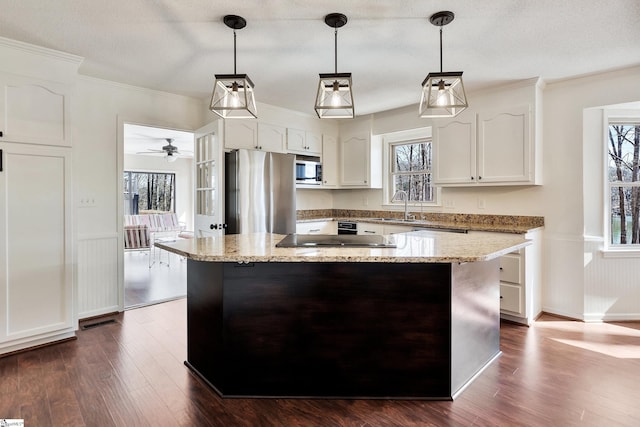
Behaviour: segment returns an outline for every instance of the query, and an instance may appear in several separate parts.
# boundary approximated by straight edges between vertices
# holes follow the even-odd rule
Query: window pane
[[[608,131],[608,151],[609,155],[608,170],[609,182],[633,182],[640,181],[639,170],[640,146],[640,126],[636,125],[619,125],[610,125]]]
[[[611,212],[610,216],[611,220],[611,239],[610,243],[615,245],[636,244],[640,244],[640,187],[620,187],[616,186],[611,188]]]
[[[129,210],[133,214],[149,210],[167,212],[175,212],[175,173],[169,173],[125,172],[125,178],[128,174],[129,194],[124,194],[131,202],[132,206]]]
[[[411,202],[433,201],[433,188],[431,184],[431,174],[415,174],[413,175],[394,175],[393,184],[393,194],[400,190],[405,191],[408,195],[408,200]]]
[[[393,157],[395,161],[393,166],[394,172],[421,171],[428,171],[431,166],[431,146],[430,142],[421,142],[423,143],[401,144],[393,145],[394,155]]]

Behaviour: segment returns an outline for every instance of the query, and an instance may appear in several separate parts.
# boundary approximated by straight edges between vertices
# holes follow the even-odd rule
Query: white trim
[[[71,63],[79,66],[84,61],[84,57],[56,50],[51,49],[36,45],[3,37],[0,37],[0,45],[6,46],[26,52],[39,55],[46,56]]]
[[[608,249],[604,248],[599,251],[602,253],[603,258],[640,258],[640,249],[637,245],[633,245],[633,249],[627,249],[623,248],[617,249]]]
[[[79,234],[77,238],[78,241],[101,240],[108,239],[113,239],[118,238],[119,234],[119,233],[115,232],[115,233],[111,232],[113,233],[105,233],[83,234]]]

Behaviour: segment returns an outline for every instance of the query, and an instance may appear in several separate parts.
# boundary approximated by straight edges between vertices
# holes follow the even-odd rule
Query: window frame
[[[393,187],[393,165],[392,146],[402,144],[421,143],[427,141],[432,144],[432,149],[431,170],[430,170],[433,193],[433,200],[421,202],[409,201],[408,206],[417,207],[424,207],[441,206],[440,201],[440,187],[433,185],[433,179],[434,173],[432,127],[419,128],[382,134],[383,148],[383,207],[399,207],[404,206],[404,201],[397,201],[391,202]]]
[[[640,125],[640,117],[637,115],[624,116],[626,115],[607,115],[605,109],[605,116],[603,122],[604,159],[603,171],[604,225],[603,229],[604,251],[604,257],[640,257],[640,243],[634,244],[612,244],[612,228],[611,230],[612,219],[611,192],[613,188],[624,187],[631,188],[636,187],[640,188],[640,180],[635,182],[630,182],[610,181],[609,176],[610,151],[609,130],[610,126],[615,125]]]
[[[131,194],[131,176],[134,174],[159,175],[173,175],[173,183],[172,187],[173,191],[171,203],[171,210],[167,212],[177,213],[177,207],[177,175],[178,175],[176,171],[162,171],[152,170],[154,171],[146,170],[123,170],[123,181],[126,185],[127,180],[124,177],[125,173],[129,175],[129,194]],[[124,204],[129,203],[126,197],[126,190],[127,189],[123,188]],[[126,205],[125,208],[126,211]]]

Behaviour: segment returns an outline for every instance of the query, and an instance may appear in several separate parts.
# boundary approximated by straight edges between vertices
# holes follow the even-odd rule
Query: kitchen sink
[[[385,221],[404,222],[417,222],[418,220],[413,219],[409,219],[391,218],[371,218],[371,220],[381,221]]]

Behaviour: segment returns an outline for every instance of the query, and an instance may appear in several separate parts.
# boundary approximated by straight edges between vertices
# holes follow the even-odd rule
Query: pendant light
[[[454,17],[454,13],[449,11],[441,11],[432,15],[429,19],[432,24],[440,27],[440,73],[429,73],[422,84],[423,87],[419,111],[420,117],[424,118],[437,117],[454,117],[468,107],[462,76],[463,72],[442,72],[442,26],[446,25],[453,21]]]
[[[334,29],[334,73],[330,74],[319,74],[320,77],[315,105],[315,110],[319,118],[354,118],[354,106],[353,102],[351,73],[337,73],[337,29],[343,26],[347,23],[347,18],[344,14],[338,13],[332,13],[325,16],[325,23]]]
[[[234,43],[233,47],[234,57],[234,74],[216,74],[210,106],[210,110],[223,118],[257,118],[256,102],[254,96],[254,85],[250,78],[245,74],[237,74],[236,67],[236,30],[243,29],[246,25],[246,20],[240,16],[232,15],[225,15],[223,21],[226,25],[233,30]]]

